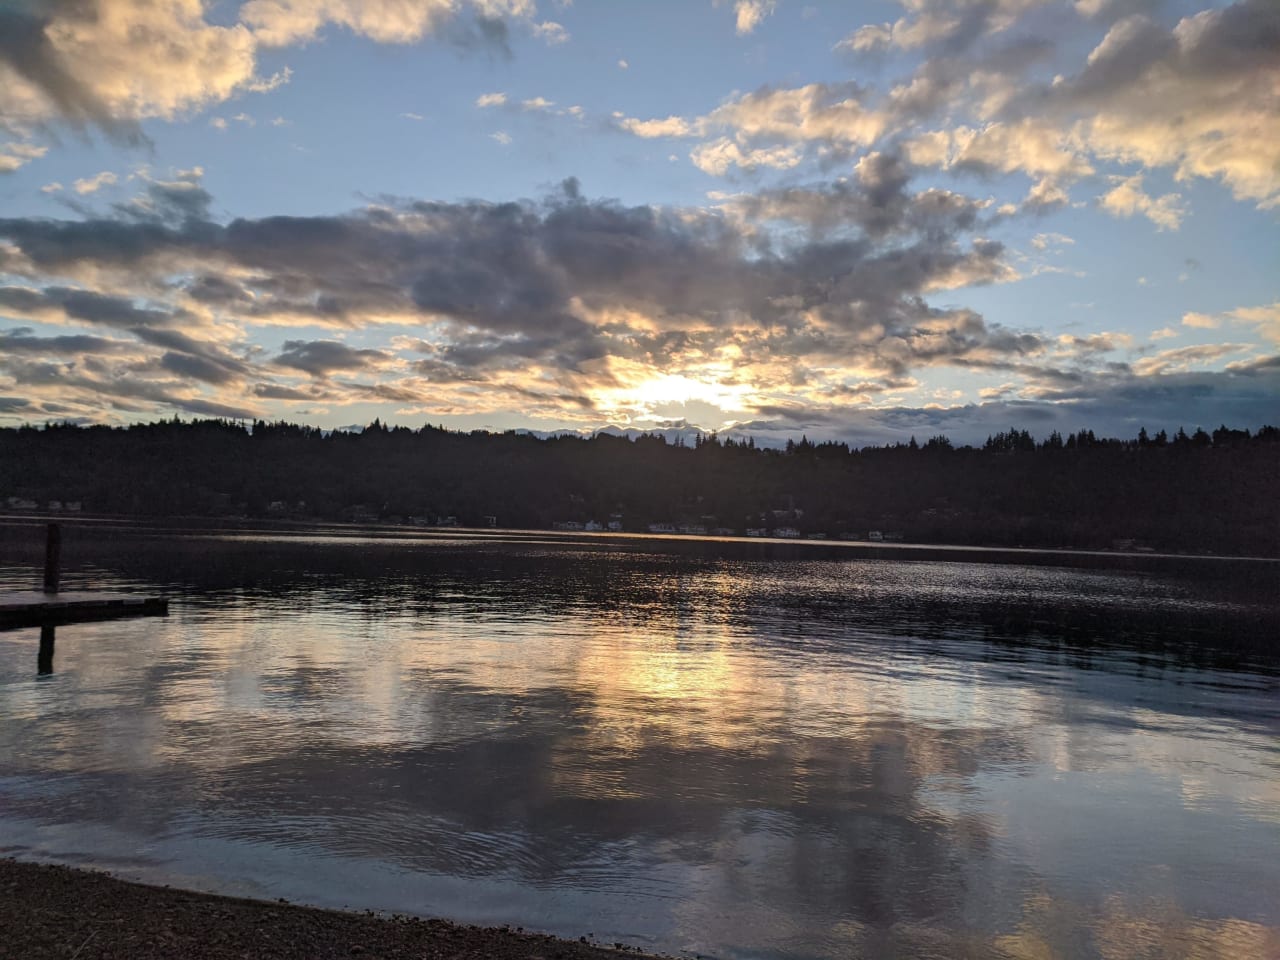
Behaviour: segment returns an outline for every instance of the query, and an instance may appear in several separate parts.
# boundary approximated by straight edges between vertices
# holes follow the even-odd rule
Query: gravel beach
[[[600,960],[642,956],[634,950],[619,950],[512,929],[481,928],[438,920],[361,914],[226,897],[126,882],[98,872],[0,859],[0,959],[177,960],[184,957],[217,960],[352,960],[423,960],[427,958],[466,958]]]

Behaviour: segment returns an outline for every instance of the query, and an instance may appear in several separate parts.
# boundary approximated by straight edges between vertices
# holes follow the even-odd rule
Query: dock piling
[[[46,548],[43,587],[44,593],[57,593],[59,589],[60,572],[61,539],[60,526],[56,523],[49,523],[47,529]]]
[[[53,624],[44,624],[41,628],[40,640],[37,660],[38,674],[43,675],[53,674],[53,661],[55,649],[56,629]]]

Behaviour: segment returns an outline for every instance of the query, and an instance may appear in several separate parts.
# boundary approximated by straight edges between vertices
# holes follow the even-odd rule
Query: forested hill
[[[43,510],[53,501],[101,514],[385,521],[535,528],[592,523],[641,532],[658,523],[694,530],[864,537],[874,530],[920,542],[1108,548],[1126,541],[1156,549],[1280,556],[1280,429],[1230,430],[1120,440],[1096,438],[1091,431],[1041,439],[1017,429],[991,437],[982,447],[954,447],[946,438],[854,450],[843,444],[800,441],[781,451],[709,436],[685,446],[654,436],[576,438],[384,427],[376,422],[360,434],[261,421],[248,426],[209,420],[112,428],[60,425],[0,430],[0,507]]]

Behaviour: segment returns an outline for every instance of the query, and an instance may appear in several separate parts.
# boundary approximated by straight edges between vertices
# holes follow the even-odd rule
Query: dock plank
[[[130,617],[168,615],[168,600],[164,598],[95,592],[70,591],[55,593],[25,591],[0,595],[0,629],[7,629],[99,621]]]

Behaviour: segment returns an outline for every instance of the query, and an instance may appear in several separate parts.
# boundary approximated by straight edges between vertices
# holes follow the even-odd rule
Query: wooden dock
[[[102,592],[74,591],[60,592],[61,552],[61,529],[55,522],[47,526],[46,555],[42,590],[14,592],[0,595],[0,631],[38,627],[40,632],[36,671],[41,675],[52,675],[56,640],[56,629],[59,625],[92,622],[143,616],[166,616],[168,612],[168,599],[155,597],[134,597]]]
[[[0,595],[0,630],[49,626],[143,616],[168,615],[168,599],[154,597],[130,597],[117,594],[72,591],[51,593],[35,591]]]

